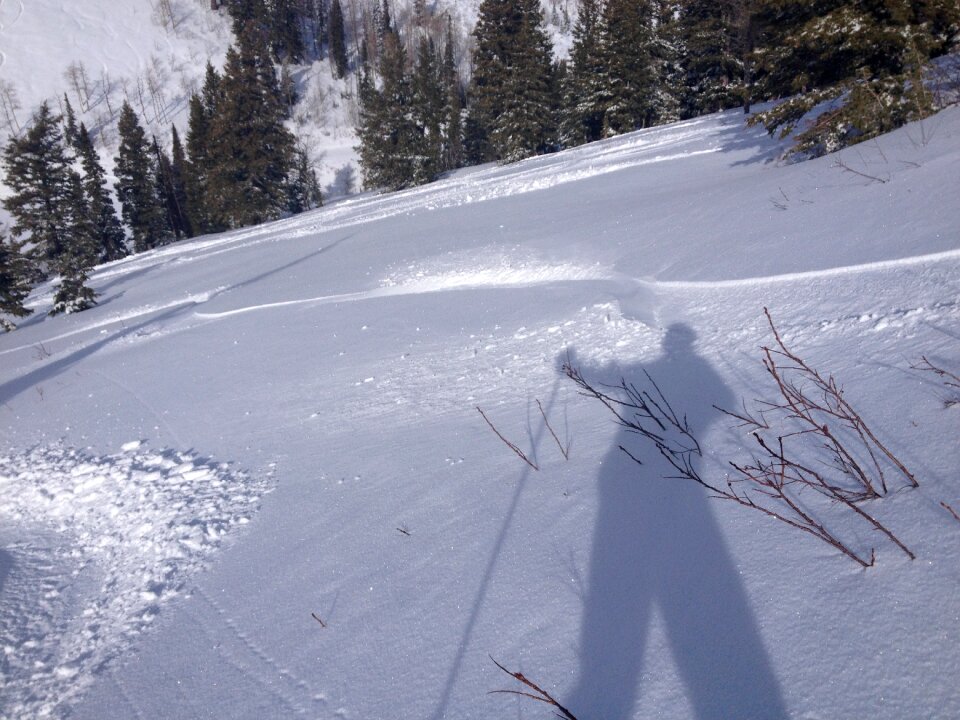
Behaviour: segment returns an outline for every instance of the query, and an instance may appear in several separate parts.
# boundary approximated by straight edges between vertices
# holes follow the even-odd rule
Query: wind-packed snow
[[[955,391],[917,365],[922,358],[960,373],[959,107],[837,156],[787,166],[775,162],[780,147],[734,112],[642,132],[506,167],[480,167],[395,195],[353,197],[290,220],[180,243],[100,267],[91,277],[101,304],[83,313],[48,319],[52,287],[40,287],[29,300],[36,313],[0,341],[0,619],[4,648],[0,716],[229,718],[548,718],[549,707],[492,689],[521,689],[489,657],[541,684],[582,719],[959,717],[960,525],[940,503],[960,509],[960,410]],[[865,505],[918,555],[913,562],[872,527],[831,507],[821,516],[859,552],[876,551],[877,565],[865,571],[824,543],[753,511],[709,498],[694,484],[667,479],[653,449],[617,427],[601,404],[579,395],[559,367],[569,361],[600,383],[652,376],[691,422],[706,452],[699,471],[722,483],[730,461],[746,461],[755,441],[710,407],[773,397],[758,348],[773,341],[762,308],[768,307],[788,346],[843,384],[845,395],[921,483]],[[540,468],[528,466],[490,430],[477,408]]]

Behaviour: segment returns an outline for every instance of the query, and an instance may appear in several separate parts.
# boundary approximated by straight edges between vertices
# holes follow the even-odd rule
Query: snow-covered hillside
[[[65,93],[78,117],[91,130],[108,170],[117,149],[116,117],[123,100],[128,100],[150,133],[169,143],[171,123],[186,133],[188,98],[201,87],[207,60],[220,69],[226,50],[233,41],[227,10],[211,11],[209,0],[86,0],[66,3],[59,0],[0,0],[0,144],[27,124],[40,102],[47,101],[60,113]],[[306,149],[327,196],[338,197],[357,191],[361,182],[355,149],[357,112],[355,72],[342,80],[333,76],[328,58],[291,68],[299,96],[290,125]],[[456,58],[466,78],[474,28],[480,0],[440,0],[428,5],[428,12],[445,32],[448,20],[456,38]],[[559,55],[567,54],[577,4],[571,0],[548,0],[543,4],[544,16]],[[346,21],[349,53],[356,54],[355,27],[373,6],[362,1],[348,6]],[[399,28],[410,28],[413,0],[391,3]],[[0,208],[0,223],[9,220]]]
[[[775,143],[734,112],[667,126],[509,166],[473,169],[426,187],[381,197],[359,196],[286,221],[172,245],[101,267],[91,276],[101,304],[86,312],[48,319],[52,290],[44,285],[30,299],[35,314],[0,342],[0,717],[435,718],[548,717],[547,706],[489,690],[522,689],[493,665],[489,656],[539,682],[580,718],[950,718],[960,716],[960,651],[955,630],[960,614],[960,525],[940,503],[960,509],[960,406],[935,374],[910,368],[923,357],[957,374],[960,369],[959,107],[834,157],[781,167]],[[918,555],[912,562],[879,532],[833,508],[821,515],[860,553],[876,548],[877,566],[864,570],[822,542],[748,509],[712,499],[689,481],[665,480],[652,448],[618,429],[603,406],[580,395],[558,369],[568,359],[598,382],[651,375],[691,422],[706,451],[699,471],[722,482],[730,460],[743,462],[754,443],[709,406],[772,397],[758,347],[772,341],[762,310],[768,306],[788,345],[844,383],[847,398],[921,482],[864,505]],[[477,407],[540,468],[525,465],[486,425]],[[543,417],[570,453],[565,460]],[[631,463],[621,444],[647,464]]]

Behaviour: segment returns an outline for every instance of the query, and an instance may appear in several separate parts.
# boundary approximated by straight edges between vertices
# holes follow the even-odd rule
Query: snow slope
[[[354,197],[286,221],[186,242],[100,267],[92,277],[101,305],[82,314],[46,319],[53,292],[41,287],[30,300],[37,313],[0,340],[0,717],[452,718],[547,717],[548,707],[488,690],[518,688],[488,657],[537,680],[581,718],[959,717],[960,526],[939,503],[960,507],[960,407],[934,375],[910,368],[923,356],[956,372],[960,369],[959,107],[875,142],[800,165],[778,166],[776,144],[733,112],[658,128],[506,167],[483,167],[402,194]],[[730,459],[743,459],[749,440],[709,407],[770,395],[757,348],[771,341],[762,308],[769,307],[787,343],[844,383],[847,395],[922,483],[869,505],[919,557],[913,562],[872,529],[826,512],[857,551],[877,550],[877,567],[864,571],[826,545],[751,511],[709,499],[697,487],[665,479],[654,457],[558,373],[569,358],[590,377],[610,381],[650,372],[692,421],[707,451],[700,470],[721,479]],[[540,466],[534,472],[490,431],[476,407]],[[543,421],[536,400],[570,454],[566,461]],[[623,443],[646,461],[637,467],[617,447]]]

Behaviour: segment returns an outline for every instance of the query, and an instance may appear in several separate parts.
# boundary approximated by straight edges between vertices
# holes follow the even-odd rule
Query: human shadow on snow
[[[603,461],[598,481],[599,500],[579,642],[579,680],[564,704],[581,717],[620,720],[631,718],[646,677],[663,669],[647,650],[656,608],[689,704],[698,720],[763,718],[767,720],[787,717],[780,690],[736,566],[726,546],[705,490],[689,480],[670,478],[677,472],[637,435],[621,427]],[[685,413],[694,436],[703,441],[715,412],[711,406],[732,407],[732,395],[714,369],[694,348],[695,333],[687,326],[678,323],[667,330],[661,358],[650,364],[627,366],[580,367],[589,382],[617,385],[622,378],[641,386],[646,369],[681,418]],[[639,465],[620,449],[621,445],[644,463]]]

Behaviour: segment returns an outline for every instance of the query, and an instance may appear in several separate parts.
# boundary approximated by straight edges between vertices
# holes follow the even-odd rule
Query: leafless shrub
[[[525,697],[548,705],[555,709],[555,716],[569,720],[577,720],[576,716],[569,710],[562,705],[548,692],[529,679],[522,672],[511,672],[491,657],[491,661],[502,671],[524,685],[530,691],[522,690],[494,690],[489,694],[510,694]]]
[[[153,0],[152,4],[152,18],[153,22],[168,31],[176,33],[180,20],[175,10],[172,0]]]
[[[3,113],[4,125],[15,135],[19,135],[22,129],[16,116],[16,112],[22,108],[18,97],[16,89],[12,82],[0,78],[0,109]]]
[[[690,480],[704,487],[713,497],[751,508],[822,540],[865,568],[874,565],[874,550],[866,557],[857,552],[820,518],[818,511],[800,499],[805,491],[825,499],[823,510],[836,506],[844,507],[889,539],[913,560],[916,555],[887,527],[860,506],[862,502],[888,492],[881,457],[885,458],[916,488],[916,479],[878,439],[843,395],[843,390],[831,375],[825,377],[787,348],[765,309],[777,345],[763,348],[765,369],[774,382],[780,397],[773,401],[757,401],[758,408],[752,411],[744,402],[739,412],[716,408],[746,427],[759,448],[747,462],[728,462],[733,471],[722,481],[703,477],[698,466],[704,452],[685,415],[678,414],[649,372],[640,387],[623,379],[617,386],[596,386],[587,381],[578,369],[566,364],[564,370],[586,396],[599,400],[615,417],[620,425],[651,443],[676,473],[669,478]],[[619,448],[638,464],[643,462],[622,444]],[[836,422],[845,432],[835,432],[828,423]]]
[[[920,370],[933,373],[940,378],[944,386],[950,390],[951,395],[944,399],[944,403],[945,407],[951,407],[956,405],[960,405],[960,376],[948,371],[941,367],[930,362],[926,356],[922,356],[920,362],[911,365],[912,369]]]
[[[91,90],[92,84],[84,64],[82,61],[75,61],[70,64],[65,71],[63,76],[76,96],[80,107],[81,111],[85,112],[90,109],[91,103]]]

